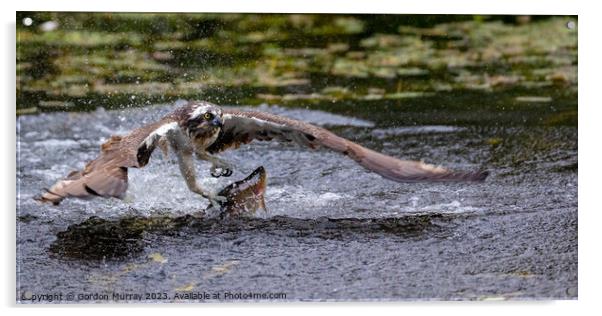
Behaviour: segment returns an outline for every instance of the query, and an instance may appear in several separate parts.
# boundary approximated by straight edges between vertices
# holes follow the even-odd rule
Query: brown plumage
[[[100,155],[95,160],[88,162],[82,171],[73,171],[64,179],[58,182],[40,196],[36,197],[38,200],[55,204],[59,204],[64,198],[69,196],[73,197],[84,198],[95,196],[110,197],[115,197],[122,198],[127,189],[127,168],[134,167],[141,167],[138,162],[137,155],[137,150],[139,145],[146,137],[160,126],[168,122],[174,120],[170,117],[167,117],[157,122],[146,125],[134,130],[124,137],[118,136],[113,136],[101,145]]]
[[[417,161],[400,160],[374,151],[341,137],[323,128],[296,120],[263,112],[227,110],[220,110],[222,127],[216,138],[198,139],[206,136],[200,130],[189,131],[198,123],[198,111],[206,108],[220,108],[207,102],[192,102],[175,110],[157,122],[151,123],[134,130],[126,136],[113,136],[101,146],[101,152],[98,158],[88,163],[83,170],[70,173],[65,179],[59,181],[38,198],[38,200],[58,204],[64,198],[69,196],[83,198],[97,196],[122,198],[127,189],[127,168],[140,168],[147,164],[155,147],[165,147],[165,140],[163,136],[156,146],[146,146],[145,139],[154,132],[170,124],[177,123],[177,128],[183,131],[182,135],[188,135],[186,139],[196,149],[211,154],[238,147],[256,140],[265,141],[274,140],[292,142],[314,149],[324,147],[346,155],[365,168],[388,179],[399,182],[436,181],[482,181],[488,176],[488,171],[458,172]]]
[[[232,148],[237,148],[241,145],[249,143],[254,140],[269,141],[269,140],[292,141],[312,148],[325,147],[348,156],[367,169],[393,181],[404,182],[431,181],[480,181],[486,179],[488,171],[458,172],[417,161],[402,160],[376,152],[339,136],[323,128],[300,121],[264,112],[247,112],[231,110],[224,110],[224,125],[218,139],[206,150],[211,153],[217,153]]]

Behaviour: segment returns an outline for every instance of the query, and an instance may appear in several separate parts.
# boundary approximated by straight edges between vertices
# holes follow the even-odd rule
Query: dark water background
[[[25,301],[30,294],[57,293],[69,294],[165,293],[172,299],[175,293],[285,293],[287,300],[532,299],[577,298],[577,66],[576,19],[571,17],[457,17],[438,16],[412,22],[411,16],[293,16],[287,15],[161,16],[19,13],[17,19],[34,16],[33,27],[18,26],[17,81],[17,113],[17,126],[17,296]],[[268,170],[267,211],[251,218],[222,221],[196,218],[195,213],[205,208],[207,203],[187,190],[175,163],[156,154],[147,169],[130,171],[130,187],[126,200],[67,200],[59,207],[38,204],[32,198],[56,180],[96,156],[99,145],[112,134],[119,134],[156,119],[183,102],[175,99],[203,98],[226,105],[240,104],[319,124],[366,146],[400,158],[419,159],[457,169],[488,168],[492,174],[481,184],[398,184],[368,173],[347,158],[325,151],[308,151],[289,144],[255,143],[223,156],[239,166],[230,179],[210,178],[207,163],[197,163],[202,183],[217,190],[262,165]],[[49,31],[40,30],[43,21],[59,21],[58,27]]]

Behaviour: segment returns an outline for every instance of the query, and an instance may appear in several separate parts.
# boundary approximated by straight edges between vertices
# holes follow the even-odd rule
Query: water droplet
[[[33,24],[33,20],[31,18],[27,17],[22,20],[24,21],[22,21],[25,26],[31,26]]]
[[[133,94],[130,98],[133,100],[137,99],[136,98],[135,94],[134,96]]]
[[[566,23],[566,27],[569,29],[571,29],[571,30],[575,28],[576,25],[574,21],[570,21]]]

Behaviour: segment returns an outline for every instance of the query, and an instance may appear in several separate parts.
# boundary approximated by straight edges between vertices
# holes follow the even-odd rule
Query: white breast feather
[[[174,130],[178,128],[178,123],[176,122],[172,122],[163,125],[158,128],[148,136],[145,140],[147,147],[150,147],[154,141],[154,139],[158,137],[162,137],[166,136],[168,132]]]
[[[178,127],[178,123],[176,122],[170,122],[172,123],[168,123],[161,126],[154,131],[154,133],[159,135],[160,136],[165,136],[169,131]]]

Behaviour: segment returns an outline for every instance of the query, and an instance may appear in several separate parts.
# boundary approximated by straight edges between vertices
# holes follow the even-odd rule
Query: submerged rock
[[[419,235],[428,229],[437,227],[432,222],[432,218],[443,218],[440,214],[407,215],[403,217],[362,219],[358,218],[334,218],[321,217],[313,219],[304,219],[285,216],[277,216],[265,219],[259,218],[231,216],[224,218],[190,215],[176,217],[162,216],[145,216],[128,217],[116,220],[107,220],[96,217],[91,217],[81,223],[69,226],[66,231],[57,233],[57,239],[50,247],[51,252],[62,257],[85,260],[102,260],[132,257],[141,253],[145,245],[144,233],[161,234],[217,235],[232,233],[241,233],[259,230],[266,233],[289,236],[328,239],[352,238],[355,234],[390,234],[406,237],[411,237]]]

